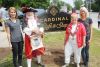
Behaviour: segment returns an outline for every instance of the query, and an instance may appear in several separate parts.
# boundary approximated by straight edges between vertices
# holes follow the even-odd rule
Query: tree
[[[75,0],[74,4],[75,4],[76,9],[80,9],[81,5],[83,5],[83,1],[81,0]]]
[[[14,5],[14,0],[2,0],[2,3],[4,7],[9,8],[9,7]]]
[[[57,6],[60,8],[62,7],[60,6],[66,6],[68,11],[69,11],[73,8],[72,7],[71,5],[60,0],[61,1],[59,1]]]
[[[34,2],[29,1],[31,2],[27,5],[34,7],[35,8],[44,8],[45,9],[49,6],[50,0],[42,0],[40,1],[36,0],[32,1]]]
[[[6,8],[9,8],[11,6],[20,7],[20,5],[24,3],[28,5],[29,6],[36,8],[42,8],[46,9],[49,5],[49,2],[50,0],[0,0],[0,2],[3,1],[2,2]]]
[[[91,8],[92,10],[97,12],[100,11],[100,0],[96,0],[92,3]]]

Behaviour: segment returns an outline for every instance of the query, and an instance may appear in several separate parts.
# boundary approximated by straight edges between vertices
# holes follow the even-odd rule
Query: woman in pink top
[[[79,62],[80,64],[81,50],[84,45],[85,47],[85,40],[86,32],[85,28],[83,24],[77,21],[78,17],[79,16],[75,13],[72,13],[71,18],[71,22],[66,29],[65,43],[65,47],[64,51],[65,55],[65,65],[61,66],[64,67],[65,67],[69,65],[70,61],[71,54],[74,53],[75,63],[76,61],[77,67],[80,67]]]

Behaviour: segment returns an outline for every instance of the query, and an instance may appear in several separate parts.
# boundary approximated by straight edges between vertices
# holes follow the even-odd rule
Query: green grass
[[[90,51],[89,49],[90,54],[89,67],[100,67],[100,43],[99,45],[100,41],[100,31],[94,29],[93,32],[92,43],[91,41],[90,47]],[[65,32],[63,31],[59,32],[46,33],[44,37],[44,44],[46,47],[47,48],[52,48],[53,46],[54,49],[58,49],[59,48],[63,49],[63,47]],[[13,67],[12,62],[12,58],[11,54],[9,55],[5,58],[1,60],[0,61],[0,67]],[[56,64],[51,64],[54,62],[50,62],[52,63],[46,65],[46,67],[60,67],[60,66]],[[26,64],[26,60],[24,55],[23,62],[23,66],[26,67],[27,67]],[[35,63],[34,65],[34,60],[32,63],[32,67],[37,67]]]
[[[90,67],[100,67],[100,31],[96,30],[94,30],[93,35],[92,41],[90,45]]]

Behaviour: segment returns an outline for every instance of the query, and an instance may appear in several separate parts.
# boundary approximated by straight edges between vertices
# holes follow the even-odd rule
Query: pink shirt
[[[83,45],[83,40],[85,35],[86,37],[86,31],[84,25],[82,23],[78,22],[76,29],[77,30],[76,35],[76,39],[78,44],[78,48],[82,47]],[[69,38],[70,32],[70,31],[72,28],[72,23],[70,23],[66,29],[66,40],[65,41],[67,42]]]

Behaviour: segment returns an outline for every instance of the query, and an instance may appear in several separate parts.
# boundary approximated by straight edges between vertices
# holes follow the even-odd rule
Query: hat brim
[[[28,8],[28,9],[25,10],[25,13],[30,12],[39,12],[37,10]]]

